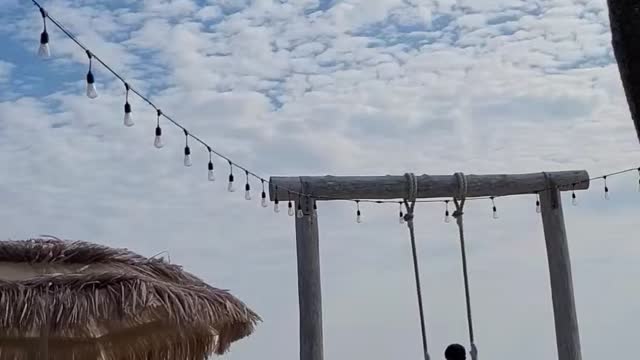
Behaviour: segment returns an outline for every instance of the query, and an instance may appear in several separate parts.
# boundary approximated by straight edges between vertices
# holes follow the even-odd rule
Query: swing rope
[[[417,255],[416,246],[413,218],[414,220],[414,212],[418,189],[417,177],[412,173],[406,173],[405,175],[408,185],[408,195],[404,202],[406,209],[406,213],[404,217],[409,230],[412,250],[414,271],[420,319],[424,360],[429,360],[430,358],[428,351],[426,330],[422,297],[420,277]]]
[[[470,353],[472,360],[477,360],[477,354],[478,354],[475,342],[473,327],[471,304],[470,296],[469,281],[464,234],[463,211],[466,199],[467,187],[466,176],[462,173],[455,173],[459,187],[459,191],[458,196],[453,198],[456,209],[452,215],[456,220],[459,232],[461,251],[465,295],[468,327],[470,343]]]

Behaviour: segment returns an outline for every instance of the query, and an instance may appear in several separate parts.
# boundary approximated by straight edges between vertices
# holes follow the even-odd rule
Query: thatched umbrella
[[[0,241],[0,360],[18,360],[34,358],[40,352],[48,352],[48,359],[74,359],[137,360],[162,359],[203,360],[212,354],[223,354],[231,343],[251,334],[259,318],[254,312],[226,291],[214,288],[177,266],[160,259],[146,258],[124,249],[116,249],[84,242],[72,242],[55,239],[35,239],[26,241]]]
[[[614,51],[626,96],[632,118],[635,124],[638,139],[640,140],[640,2],[637,0],[608,0],[609,13],[612,35],[612,44]]]

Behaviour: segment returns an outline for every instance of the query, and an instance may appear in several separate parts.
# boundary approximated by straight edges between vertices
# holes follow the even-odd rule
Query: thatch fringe
[[[15,281],[4,279],[0,272],[0,360],[11,358],[22,359],[21,353],[32,348],[30,344],[46,324],[49,328],[50,348],[69,355],[65,358],[86,358],[85,355],[101,351],[109,359],[166,359],[173,358],[202,360],[212,353],[223,354],[233,342],[250,335],[260,318],[242,302],[226,291],[211,287],[196,277],[161,259],[148,259],[124,249],[115,249],[84,242],[68,242],[55,239],[35,239],[27,241],[0,241],[0,263],[28,264],[60,269],[66,266],[75,271],[54,274],[48,273]],[[97,271],[77,271],[78,265],[88,265]],[[127,335],[124,344],[122,334],[128,331],[134,332]],[[75,344],[72,351],[65,344]],[[145,353],[154,357],[138,357]]]

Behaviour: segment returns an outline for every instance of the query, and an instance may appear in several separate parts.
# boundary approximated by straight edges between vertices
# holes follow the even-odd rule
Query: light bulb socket
[[[40,40],[40,44],[43,45],[48,44],[49,42],[49,35],[47,31],[45,29],[41,34]]]
[[[214,166],[212,162],[213,161],[209,161],[208,165],[208,169],[209,171],[213,171],[214,170]]]
[[[131,106],[127,101],[124,106],[124,112],[127,114],[129,114],[133,111],[131,110]]]
[[[262,199],[266,199],[266,192],[264,191],[262,191],[261,195]]]
[[[185,146],[184,151],[184,155],[187,156],[191,155],[191,151],[189,146]]]
[[[162,130],[158,125],[155,130],[155,136],[159,137],[160,136],[162,135]]]
[[[234,181],[234,175],[232,174],[230,174],[228,180],[229,178],[229,183],[235,182]]]
[[[292,203],[290,200],[288,203],[288,207],[291,208],[293,207]]]
[[[86,80],[88,84],[93,84],[95,83],[95,79],[93,74],[91,70],[89,70],[86,77]]]
[[[250,185],[251,184],[247,183],[245,185],[245,191],[250,191]]]

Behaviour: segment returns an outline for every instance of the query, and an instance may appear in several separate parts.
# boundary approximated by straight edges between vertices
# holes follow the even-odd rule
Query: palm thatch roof
[[[146,258],[125,249],[116,249],[80,241],[71,242],[54,239],[34,239],[26,241],[0,241],[0,359],[27,359],[40,344],[42,336],[48,336],[49,359],[99,359],[112,360],[172,359],[203,360],[212,354],[223,354],[232,343],[251,334],[260,317],[227,291],[214,288],[177,266],[160,259]]]
[[[622,81],[632,118],[634,122],[638,138],[640,141],[640,1],[636,0],[608,0],[609,13],[612,35],[612,43]]]

